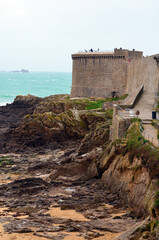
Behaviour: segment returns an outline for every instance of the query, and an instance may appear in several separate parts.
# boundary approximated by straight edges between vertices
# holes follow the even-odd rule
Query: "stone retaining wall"
[[[138,87],[143,84],[144,86],[144,90],[145,90],[152,93],[156,93],[158,92],[159,74],[159,68],[156,61],[153,57],[144,57],[146,58],[139,59],[135,61],[133,61],[128,64],[127,75],[127,80],[126,93],[130,93],[130,92]]]

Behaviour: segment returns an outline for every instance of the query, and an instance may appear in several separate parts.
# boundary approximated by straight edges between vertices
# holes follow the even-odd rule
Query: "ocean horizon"
[[[4,106],[8,103],[12,103],[17,95],[26,95],[30,94],[39,97],[44,97],[56,94],[70,94],[72,81],[72,73],[70,72],[31,72],[27,73],[15,72],[0,72],[0,86],[1,84],[0,93],[0,106]]]

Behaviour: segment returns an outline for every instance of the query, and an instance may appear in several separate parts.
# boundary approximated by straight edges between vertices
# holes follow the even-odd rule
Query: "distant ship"
[[[23,69],[21,69],[21,72],[24,73],[29,73],[29,70]]]
[[[11,71],[12,72],[25,73],[29,73],[29,70],[23,69],[19,70],[21,71],[17,70]]]

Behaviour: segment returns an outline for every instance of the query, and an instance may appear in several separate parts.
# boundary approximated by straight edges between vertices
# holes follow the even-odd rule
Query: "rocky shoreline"
[[[122,203],[116,194],[111,193],[105,189],[100,179],[90,179],[86,181],[81,176],[75,169],[79,170],[79,166],[77,162],[69,162],[71,174],[66,172],[66,168],[62,170],[63,161],[60,160],[60,164],[57,164],[57,159],[54,154],[37,155],[35,154],[31,155],[9,155],[3,155],[8,163],[9,157],[13,165],[3,166],[4,170],[1,177],[2,184],[0,187],[1,194],[0,201],[1,214],[0,212],[0,221],[5,231],[1,233],[1,239],[9,239],[17,234],[15,239],[21,239],[21,236],[26,236],[29,234],[34,240],[34,236],[41,237],[48,239],[67,239],[66,236],[71,238],[72,233],[76,233],[73,239],[106,239],[101,237],[110,236],[117,237],[122,232],[134,225],[137,221],[134,217],[133,213],[123,207]],[[64,154],[64,152],[55,151],[57,155]],[[55,179],[55,171],[59,172]],[[49,170],[53,168],[51,175]]]
[[[96,239],[103,240],[121,239],[124,240],[129,239],[134,240],[139,239],[146,232],[148,235],[149,230],[143,227],[145,223],[143,219],[149,216],[145,206],[142,203],[143,199],[136,195],[136,199],[132,195],[135,191],[142,195],[148,190],[147,186],[150,182],[149,176],[147,171],[144,167],[136,168],[140,160],[129,161],[129,153],[122,150],[126,148],[120,143],[111,143],[109,140],[109,129],[111,122],[111,102],[107,110],[98,109],[94,110],[87,110],[88,101],[75,99],[71,100],[68,95],[57,95],[42,99],[28,95],[29,96],[18,96],[13,103],[0,108],[0,178],[1,182],[0,189],[0,237],[5,240],[10,239],[32,239],[36,240],[51,239]],[[141,184],[144,180],[145,175],[147,180],[147,184]],[[142,231],[138,230],[140,225],[142,226]],[[146,224],[149,224],[150,218],[148,218]],[[138,203],[139,209],[136,208]]]

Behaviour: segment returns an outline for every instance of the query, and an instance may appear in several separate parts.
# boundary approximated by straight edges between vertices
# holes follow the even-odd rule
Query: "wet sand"
[[[3,240],[44,240],[48,239],[48,238],[36,236],[34,235],[34,229],[32,229],[33,233],[8,233],[4,231],[4,227],[3,226],[9,222],[4,222],[6,223],[0,223],[0,239]],[[76,221],[90,221],[89,219],[85,218],[82,214],[77,212],[74,210],[61,210],[60,208],[56,207],[51,207],[50,210],[45,213],[45,214],[49,214],[53,217],[57,217],[63,219],[70,219]],[[80,237],[81,232],[73,232],[69,233],[61,230],[60,234],[62,234],[67,235],[62,239],[67,240],[84,240],[85,238],[81,236]],[[101,240],[112,240],[118,237],[122,232],[120,233],[113,233],[109,232],[95,231],[104,235],[96,238],[94,239]],[[13,217],[17,213],[11,212],[9,212],[8,208],[0,208],[0,216],[7,217]],[[25,214],[21,214],[18,216],[16,216],[16,219],[26,219],[28,216]],[[120,213],[112,214],[112,217],[125,215],[124,214],[127,212],[118,212]],[[56,233],[51,233],[52,236],[58,236],[59,232],[54,232]],[[107,209],[112,209],[111,205],[106,204]]]

